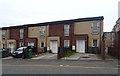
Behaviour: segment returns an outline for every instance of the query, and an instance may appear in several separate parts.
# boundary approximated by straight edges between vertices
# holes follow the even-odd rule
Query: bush
[[[71,51],[68,51],[65,56],[68,57],[72,55],[74,55],[75,52]]]

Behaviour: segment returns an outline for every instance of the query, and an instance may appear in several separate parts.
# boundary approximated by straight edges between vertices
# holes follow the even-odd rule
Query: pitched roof
[[[41,26],[53,25],[57,24],[55,25],[60,24],[67,24],[77,22],[81,22],[90,21],[103,20],[105,18],[102,16],[98,16],[100,17],[95,17],[81,18],[76,19],[64,20],[59,21],[47,22],[40,23],[32,24],[28,24],[15,26],[8,27],[4,27],[1,29],[14,28],[21,28],[28,27]]]

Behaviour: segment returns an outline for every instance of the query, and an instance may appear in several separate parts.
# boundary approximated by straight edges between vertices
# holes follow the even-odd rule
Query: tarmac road
[[[71,61],[65,60],[54,60],[56,59],[50,60],[41,60],[27,59],[23,59],[20,58],[16,59],[3,59],[2,62],[2,73],[5,74],[116,74],[120,73],[117,71],[120,70],[118,63],[118,61],[116,60],[109,60],[103,61],[101,60],[97,61],[93,60],[95,61],[82,61],[78,60],[74,61],[70,60]]]

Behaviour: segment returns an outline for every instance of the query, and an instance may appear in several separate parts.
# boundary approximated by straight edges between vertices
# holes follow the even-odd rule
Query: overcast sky
[[[27,24],[36,23],[47,22],[51,21],[64,20],[80,18],[91,17],[104,16],[104,31],[111,31],[116,22],[118,18],[118,1],[120,1],[120,0],[0,0],[0,27],[14,26],[17,25]]]

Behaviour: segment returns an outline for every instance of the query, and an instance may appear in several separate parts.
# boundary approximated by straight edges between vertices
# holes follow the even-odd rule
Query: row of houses
[[[120,57],[120,46],[119,48],[120,44],[120,17],[116,22],[116,23],[113,28],[111,32],[106,32],[104,33],[106,38],[105,39],[105,46],[108,47],[108,53],[113,56],[118,57]]]
[[[0,30],[1,36],[2,34],[0,41],[0,47],[1,49],[5,48],[9,48],[14,51],[15,50],[20,47],[25,46],[33,46],[37,47],[37,50],[39,53],[52,50],[52,53],[58,53],[58,49],[59,47],[63,47],[70,48],[70,50],[72,50],[76,52],[83,53],[88,53],[88,48],[91,47],[97,47],[99,48],[99,52],[102,48],[102,43],[101,45],[102,40],[103,30],[103,20],[104,20],[103,16],[99,16],[101,17],[96,17],[82,18],[67,20],[58,21],[48,22],[32,24],[21,25],[17,26],[8,27],[4,27]]]

